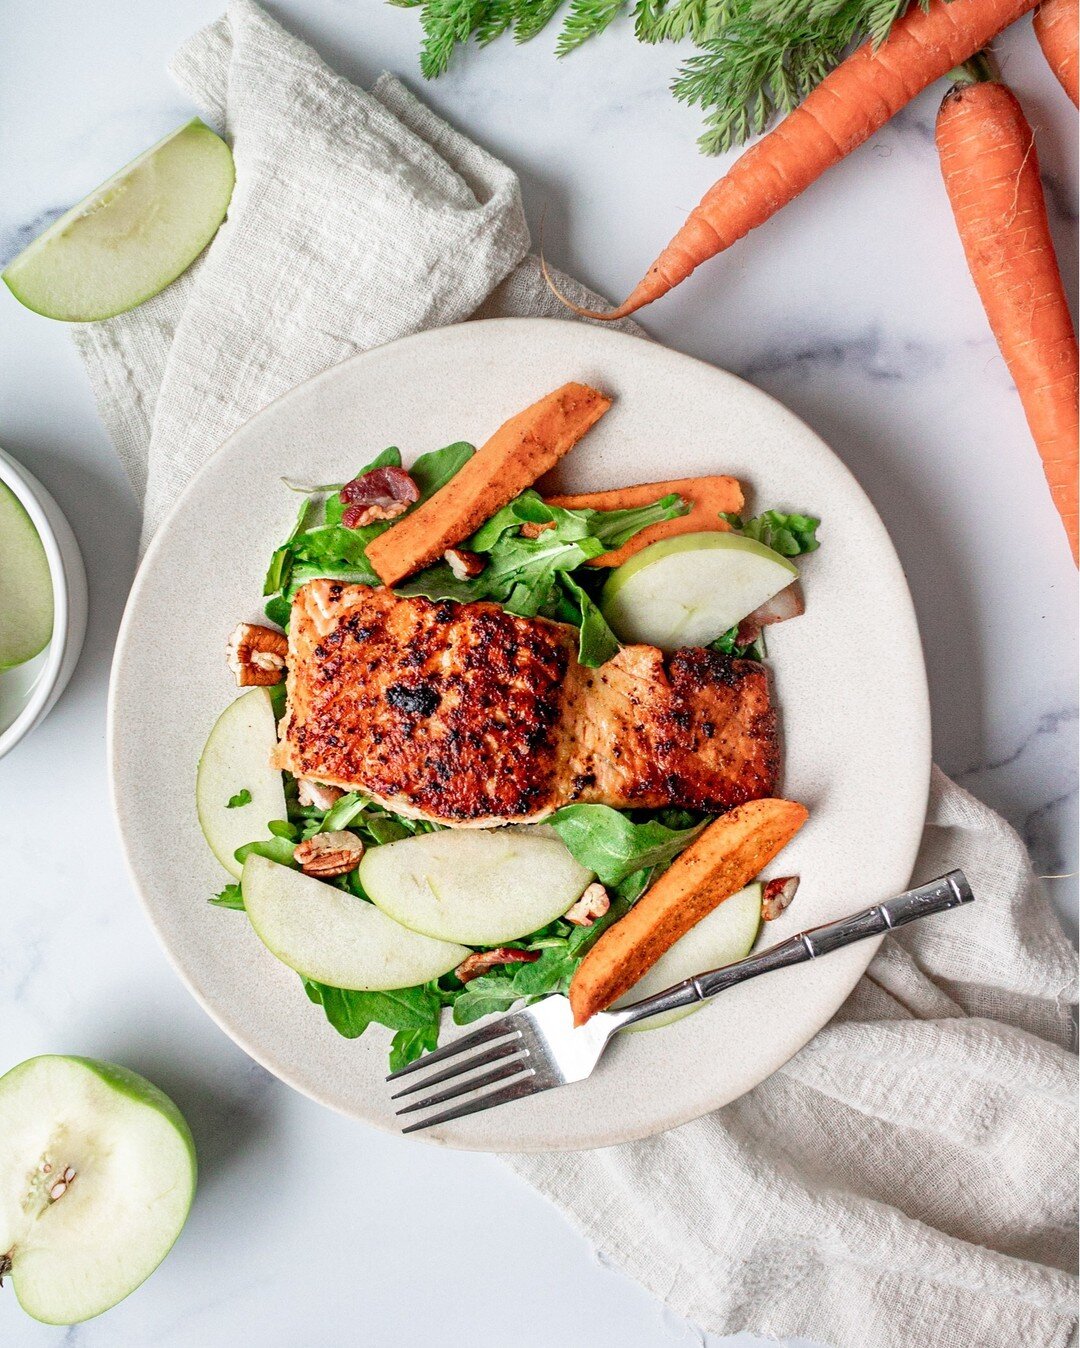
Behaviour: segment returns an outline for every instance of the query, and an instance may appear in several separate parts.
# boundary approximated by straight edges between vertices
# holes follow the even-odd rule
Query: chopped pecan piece
[[[316,834],[296,847],[293,859],[307,875],[322,878],[329,878],[344,874],[352,870],[358,865],[364,854],[364,844],[358,836],[347,829]]]
[[[462,983],[467,983],[487,972],[493,967],[513,963],[530,963],[539,959],[542,952],[503,947],[472,953],[454,970],[455,974]]]
[[[375,468],[348,483],[340,490],[340,499],[346,508],[342,516],[342,524],[349,529],[359,528],[377,521],[391,520],[401,515],[419,499],[419,488],[408,472],[398,467]]]
[[[469,579],[479,575],[485,568],[486,562],[479,554],[464,549],[452,548],[444,552],[443,557],[456,579],[461,580]]]
[[[591,927],[595,921],[606,914],[610,907],[610,899],[604,886],[597,881],[588,886],[581,896],[565,915],[565,919],[576,926]]]
[[[546,522],[526,522],[521,525],[520,532],[521,537],[531,540],[537,539],[545,532],[555,527],[553,520]]]
[[[323,784],[310,779],[300,778],[297,783],[298,787],[298,800],[300,805],[312,807],[324,811],[330,809],[343,794],[342,789],[332,786]]]
[[[227,662],[240,687],[275,685],[283,680],[289,641],[284,634],[273,629],[254,624],[240,623],[232,633],[227,648]]]
[[[762,906],[762,921],[770,921],[776,919],[790,904],[799,886],[800,878],[795,876],[777,878],[766,882],[763,889]]]

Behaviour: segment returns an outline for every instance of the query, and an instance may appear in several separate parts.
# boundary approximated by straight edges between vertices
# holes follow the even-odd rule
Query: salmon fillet
[[[397,813],[461,827],[539,820],[568,803],[601,803],[620,808],[679,806],[714,814],[774,792],[780,767],[775,718],[762,665],[691,647],[667,656],[652,646],[629,646],[597,670],[578,664],[576,628],[546,619],[516,617],[493,603],[461,603],[396,596],[389,590],[317,579],[303,587],[294,599],[289,633],[288,702],[275,763],[295,775],[370,795]]]

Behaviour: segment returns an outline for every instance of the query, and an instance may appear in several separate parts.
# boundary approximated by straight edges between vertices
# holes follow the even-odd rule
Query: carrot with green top
[[[583,316],[609,321],[625,317],[669,292],[704,262],[721,252],[776,213],[871,136],[924,89],[973,56],[1007,26],[1035,7],[1035,0],[931,0],[926,10],[915,3],[876,49],[868,41],[834,69],[777,127],[737,159],[727,174],[712,187],[625,302],[607,314],[587,311],[559,297]]]
[[[1051,239],[1032,130],[1014,94],[998,80],[986,57],[970,62],[945,97],[937,117],[936,138],[943,176],[968,264],[993,332],[1017,388],[1056,505],[1062,519],[1075,560],[1078,554],[1078,471],[1080,456],[1080,381],[1077,342]]]

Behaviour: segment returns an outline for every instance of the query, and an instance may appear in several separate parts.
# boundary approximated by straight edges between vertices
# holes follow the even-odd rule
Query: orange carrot
[[[1078,86],[1078,46],[1080,42],[1080,3],[1076,0],[1044,0],[1036,11],[1033,22],[1034,31],[1048,63],[1064,89],[1075,105],[1080,106],[1080,90]]]
[[[1052,495],[1063,522],[1075,560],[1078,554],[1078,466],[1080,439],[1078,348],[1049,230],[1032,130],[1012,92],[1000,82],[982,78],[955,84],[944,99],[937,118],[936,139],[945,183],[969,266],[992,329],[1015,384],[1040,455]]]
[[[608,321],[625,317],[670,291],[699,266],[763,223],[866,140],[930,84],[970,58],[1002,30],[1035,6],[1036,0],[932,0],[927,11],[915,4],[892,28],[888,37],[876,50],[867,42],[840,64],[775,129],[744,153],[709,191],[622,306],[604,314],[588,311],[559,298],[584,316]]]

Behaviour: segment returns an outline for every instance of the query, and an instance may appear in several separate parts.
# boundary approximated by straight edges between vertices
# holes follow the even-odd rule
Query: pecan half
[[[330,809],[344,793],[340,788],[320,783],[310,779],[300,778],[297,783],[298,787],[298,800],[300,805],[312,807],[324,811]]]
[[[762,921],[775,920],[790,904],[799,886],[800,878],[795,876],[777,878],[766,882],[763,889],[762,906]]]
[[[531,963],[539,959],[542,952],[503,947],[472,953],[454,970],[455,974],[462,983],[467,983],[487,972],[493,967],[513,963]]]
[[[419,488],[409,473],[402,469],[393,466],[373,469],[346,484],[340,491],[340,499],[346,508],[342,516],[342,524],[349,529],[359,528],[374,522],[397,518],[419,499]]]
[[[253,624],[239,623],[230,637],[227,648],[227,661],[239,687],[270,686],[281,682],[284,676],[288,644],[286,635],[273,629]]]
[[[582,895],[564,916],[567,921],[578,926],[589,927],[600,917],[604,916],[610,908],[610,899],[604,886],[597,881],[588,886]]]
[[[486,562],[479,554],[464,549],[452,548],[444,552],[443,557],[457,580],[464,580],[472,578],[480,574],[486,566]]]
[[[329,878],[344,874],[352,870],[358,865],[364,854],[364,844],[358,836],[347,829],[316,834],[296,847],[293,859],[307,875],[322,878]]]
[[[521,537],[531,540],[537,539],[545,532],[555,527],[553,520],[548,522],[526,522],[521,525],[520,532]]]

